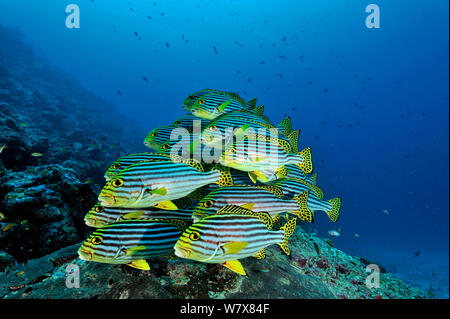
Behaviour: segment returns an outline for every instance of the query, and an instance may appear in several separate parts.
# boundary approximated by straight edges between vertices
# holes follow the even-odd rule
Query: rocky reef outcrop
[[[206,264],[187,260],[169,259],[157,259],[149,260],[151,269],[147,271],[138,270],[125,265],[116,265],[88,262],[78,259],[77,251],[79,244],[65,248],[39,259],[31,260],[26,264],[10,268],[0,278],[0,298],[115,298],[119,299],[136,298],[210,298],[214,299],[233,298],[337,298],[344,299],[348,298],[385,299],[424,298],[423,294],[417,289],[410,286],[391,274],[380,272],[380,288],[368,288],[365,282],[368,275],[366,268],[367,261],[354,256],[350,256],[331,246],[326,241],[299,228],[291,242],[291,255],[287,256],[276,246],[268,247],[266,259],[260,260],[251,257],[241,260],[248,276],[242,276],[216,264]],[[67,282],[76,283],[68,276],[76,272],[79,276],[79,287],[66,286]],[[314,242],[320,247],[321,253],[317,253]]]

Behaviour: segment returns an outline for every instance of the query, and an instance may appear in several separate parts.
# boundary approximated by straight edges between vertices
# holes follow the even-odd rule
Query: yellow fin
[[[165,201],[158,203],[152,206],[159,208],[167,210],[175,210],[179,209],[177,207],[172,201],[169,200]]]
[[[288,240],[294,232],[294,231],[296,227],[297,218],[293,218],[284,225],[279,229],[284,231],[284,237],[282,242],[277,244],[281,247],[281,249],[287,254],[285,255],[290,255],[290,251],[288,243]]]
[[[258,259],[264,259],[266,256],[266,250],[267,249],[263,248],[254,255],[252,256]]]
[[[289,140],[292,147],[292,153],[298,153],[298,142],[300,131],[300,130],[296,129],[298,130],[296,130],[292,132],[287,136]]]
[[[240,206],[241,207],[249,210],[253,210],[255,203],[247,203]]]
[[[249,204],[245,204],[242,206],[232,205],[228,205],[223,207],[216,212],[216,215],[233,214],[245,215],[254,217],[256,218],[264,224],[265,224],[268,229],[271,230],[273,226],[273,222],[271,217],[269,213],[265,212],[254,212],[243,206],[247,205]]]
[[[331,220],[334,222],[336,222],[339,216],[339,212],[341,205],[341,199],[337,197],[337,198],[330,199],[328,202],[330,203],[332,207],[331,208],[328,212],[327,210],[326,213],[330,219]]]
[[[258,171],[251,171],[252,175],[253,173],[253,179],[251,175],[250,177],[250,173],[249,171],[249,176],[255,184],[258,178],[264,182],[267,182],[268,180],[267,178],[262,172]]]
[[[144,211],[136,211],[134,212],[128,213],[123,216],[123,219],[139,219],[144,213]]]
[[[139,246],[133,247],[126,249],[126,255],[128,256],[132,256],[137,253],[137,252],[141,250],[145,250],[146,248],[146,246],[143,245]]]
[[[311,153],[311,149],[309,148],[310,147],[306,148],[297,154],[303,159],[303,162],[301,164],[297,164],[302,171],[307,174],[311,173],[313,170],[313,166]]]
[[[253,183],[256,183],[257,181],[257,177],[255,173],[251,171],[247,173],[249,174],[248,175],[250,179],[251,179]]]
[[[142,259],[143,260],[139,260],[133,261],[127,264],[128,266],[142,270],[150,270],[150,266],[149,265],[146,261]]]
[[[316,185],[317,179],[317,173],[314,173],[311,177],[313,183],[311,184]]]
[[[229,104],[231,103],[231,100],[229,100],[225,102],[218,106],[217,109],[221,114],[223,111],[228,105]]]
[[[309,195],[309,191],[306,191],[292,198],[296,200],[299,206],[298,210],[291,212],[296,215],[301,219],[305,221],[312,222],[313,222],[313,214],[309,208],[308,209],[307,203]]]
[[[152,194],[161,195],[166,195],[167,193],[167,191],[165,187],[163,187],[155,189],[151,190],[153,189],[148,189],[147,191]]]
[[[264,186],[255,186],[258,188],[266,190],[278,197],[278,198],[283,199],[284,196],[283,191],[280,187],[270,185],[266,185]]]
[[[222,264],[222,265],[239,274],[242,275],[246,276],[246,273],[241,263],[237,260],[233,260],[231,261],[227,261],[223,263]]]
[[[231,242],[224,245],[223,246],[227,254],[234,254],[238,253],[248,245],[248,242]]]

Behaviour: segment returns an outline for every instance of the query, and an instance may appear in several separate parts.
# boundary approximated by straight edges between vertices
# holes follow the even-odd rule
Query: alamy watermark
[[[380,28],[380,9],[378,5],[374,4],[369,4],[368,6],[367,4],[365,11],[366,13],[370,13],[366,18],[365,23],[366,27],[370,29],[373,28]]]
[[[80,27],[80,10],[77,4],[70,4],[65,7],[66,17],[65,24],[67,28],[72,29],[74,28],[79,29]]]

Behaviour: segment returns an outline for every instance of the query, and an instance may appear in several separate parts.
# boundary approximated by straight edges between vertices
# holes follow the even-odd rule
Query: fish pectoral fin
[[[150,266],[149,265],[146,261],[142,259],[143,260],[139,260],[133,261],[127,264],[129,266],[137,269],[144,270],[150,270]]]
[[[249,178],[253,181],[252,182],[256,184],[257,180],[257,176],[254,172],[251,171],[249,172],[248,173]]]
[[[231,103],[231,100],[228,100],[217,107],[218,112],[222,113],[223,111],[228,105],[229,104]]]
[[[152,189],[148,189],[147,192],[148,192],[155,195],[166,195],[167,193],[167,191],[165,187],[161,187],[161,188]]]
[[[246,124],[236,130],[234,134],[234,136],[238,137],[242,137],[245,133],[250,127],[250,124]]]
[[[152,206],[162,209],[169,210],[175,210],[179,209],[177,207],[172,201],[168,200],[166,201],[165,201],[158,203]]]
[[[123,216],[123,219],[139,219],[144,213],[144,211],[135,211],[137,212],[128,213]]]
[[[238,253],[248,245],[248,242],[230,242],[228,243],[223,245],[223,247],[225,250],[226,254],[234,254]]]
[[[125,251],[127,256],[132,256],[137,253],[137,252],[141,250],[145,250],[146,248],[146,246],[142,245],[141,246],[137,246],[129,248],[128,247]]]
[[[234,260],[230,261],[223,262],[222,265],[235,272],[241,275],[247,276],[246,275],[246,273],[241,263],[237,260]]]
[[[249,210],[253,210],[253,209],[255,205],[255,203],[247,203],[240,206],[241,207]]]
[[[258,171],[254,171],[250,172],[255,176],[256,181],[258,177],[260,179],[264,182],[268,182],[268,179],[262,172]],[[255,180],[254,182],[256,183]],[[249,175],[250,177],[250,174]]]

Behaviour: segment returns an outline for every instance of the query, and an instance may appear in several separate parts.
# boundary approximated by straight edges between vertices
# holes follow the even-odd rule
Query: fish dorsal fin
[[[294,131],[287,136],[289,140],[292,147],[292,152],[294,153],[298,153],[298,143],[300,131],[299,129],[298,129]]]
[[[246,276],[246,273],[241,263],[237,260],[233,260],[231,261],[227,261],[223,263],[222,264],[222,265],[239,274],[242,275]]]
[[[170,224],[174,226],[180,230],[181,231],[183,231],[187,229],[188,227],[187,223],[184,221],[180,219],[175,219],[151,219],[154,221],[158,221],[164,223]]]
[[[265,224],[268,229],[271,230],[273,226],[273,222],[271,217],[269,213],[265,212],[254,212],[242,206],[232,205],[227,205],[218,210],[215,215],[235,214],[240,215],[245,215],[257,218],[259,220],[264,224]]]
[[[143,260],[139,260],[133,261],[127,264],[128,266],[142,270],[150,270],[150,266],[149,265],[146,261],[142,259]]]
[[[227,255],[228,254],[236,254],[240,252],[243,249],[248,246],[248,242],[231,242],[224,244],[223,247]]]
[[[275,144],[279,146],[281,148],[287,153],[292,153],[293,148],[291,144],[291,143],[286,140],[280,138],[276,138],[272,136],[262,135],[264,134],[258,134],[257,137],[258,140],[261,140],[266,142]]]
[[[191,159],[185,159],[182,161],[183,163],[192,167],[196,169],[200,172],[204,172],[204,169],[202,164],[198,161],[190,158]]]
[[[289,116],[286,117],[286,118],[281,121],[281,123],[276,127],[286,136],[288,136],[292,131],[292,125],[291,120]]]
[[[317,173],[315,173],[311,176],[312,182],[313,180],[313,185],[316,185],[317,179]]]
[[[264,105],[260,105],[260,106],[253,108],[252,111],[259,116],[263,116],[264,110]]]
[[[295,180],[295,181],[308,187],[319,199],[323,199],[324,198],[324,194],[322,190],[317,186],[310,183],[304,180],[297,178],[293,177],[289,179],[291,179]]]
[[[284,178],[289,174],[289,169],[288,169],[284,166],[280,167],[276,172],[276,175],[279,179]]]
[[[247,101],[246,104],[248,109],[254,109],[256,106],[257,98],[253,98],[253,99]]]
[[[282,188],[276,186],[270,185],[266,185],[262,186],[254,186],[254,187],[266,190],[277,196],[277,197],[281,199],[285,196],[284,195]]]

